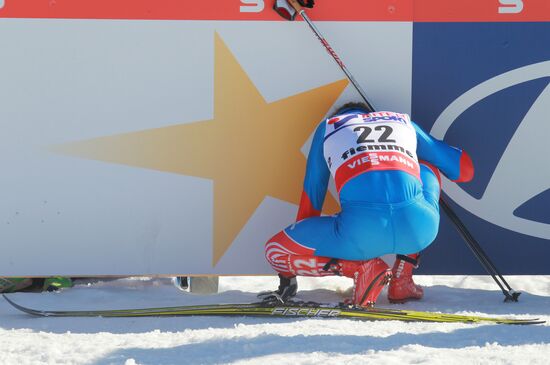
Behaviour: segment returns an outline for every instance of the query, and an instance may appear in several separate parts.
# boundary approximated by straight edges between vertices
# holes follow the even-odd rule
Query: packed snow
[[[507,276],[507,281],[522,294],[518,303],[503,303],[503,295],[489,276],[418,276],[416,281],[425,286],[425,299],[401,305],[390,305],[382,292],[378,306],[467,314],[498,315],[522,318],[543,318],[548,322],[541,325],[516,326],[492,324],[409,323],[394,321],[368,322],[344,319],[302,319],[280,318],[209,317],[136,318],[40,318],[21,313],[2,300],[0,304],[0,364],[92,364],[96,365],[119,364],[278,364],[411,364],[550,364],[550,276]],[[56,293],[16,293],[9,296],[20,304],[33,308],[57,310],[114,309],[200,304],[252,302],[259,291],[277,288],[277,277],[221,277],[219,295],[198,295],[176,289],[169,278],[130,278],[82,284]],[[299,278],[299,291],[297,299],[337,303],[350,294],[351,279],[327,276],[323,278]]]

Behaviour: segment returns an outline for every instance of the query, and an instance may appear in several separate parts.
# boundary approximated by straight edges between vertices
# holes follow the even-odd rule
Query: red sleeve
[[[452,181],[455,182],[468,182],[472,180],[474,176],[474,167],[473,162],[471,158],[468,153],[463,149],[460,158],[460,173],[458,178]]]
[[[296,219],[296,221],[300,221],[306,218],[317,216],[320,216],[321,212],[321,211],[314,208],[312,203],[309,197],[305,191],[303,191],[301,197],[300,203]]]

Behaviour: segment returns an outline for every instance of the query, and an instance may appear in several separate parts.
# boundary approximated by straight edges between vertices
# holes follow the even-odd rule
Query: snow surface
[[[263,364],[436,364],[550,364],[550,276],[507,276],[507,280],[515,289],[523,292],[518,303],[502,303],[503,296],[489,276],[418,276],[416,281],[425,286],[425,298],[419,301],[391,307],[465,314],[499,315],[524,318],[537,317],[547,320],[545,325],[514,326],[487,324],[439,324],[386,321],[367,322],[343,319],[294,319],[226,317],[122,318],[36,318],[17,311],[4,301],[0,301],[0,364],[98,364]],[[65,310],[76,309],[114,309],[197,304],[251,302],[259,291],[277,288],[277,277],[221,277],[218,295],[197,295],[177,290],[169,279],[133,278],[78,285],[58,293],[16,293],[9,296],[20,304],[39,309]],[[323,278],[299,278],[298,299],[337,303],[350,293],[351,279],[336,277]],[[383,292],[378,306],[390,306]]]

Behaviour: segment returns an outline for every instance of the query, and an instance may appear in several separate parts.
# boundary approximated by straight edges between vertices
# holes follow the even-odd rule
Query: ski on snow
[[[332,306],[309,302],[288,302],[283,304],[271,302],[262,302],[246,304],[223,304],[167,307],[132,309],[104,310],[85,310],[63,311],[36,310],[19,305],[3,295],[12,306],[21,311],[32,315],[46,317],[152,317],[175,316],[229,316],[289,318],[331,318],[369,320],[395,320],[406,321],[450,323],[454,322],[469,323],[475,323],[486,322],[502,324],[540,324],[546,321],[537,319],[527,319],[505,318],[451,314],[432,312],[379,308],[361,308],[346,306]]]

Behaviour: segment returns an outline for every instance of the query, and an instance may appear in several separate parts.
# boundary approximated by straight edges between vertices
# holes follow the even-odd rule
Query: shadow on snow
[[[550,328],[546,326],[507,326],[490,325],[457,329],[448,333],[434,332],[416,334],[406,333],[396,333],[385,337],[348,335],[342,335],[284,336],[271,334],[250,338],[236,338],[211,340],[168,348],[156,349],[131,348],[115,351],[94,363],[94,365],[105,365],[113,363],[122,363],[127,359],[133,358],[138,364],[171,364],[182,361],[186,363],[212,364],[232,362],[265,356],[298,353],[302,354],[323,353],[354,355],[364,353],[370,350],[379,351],[388,351],[395,350],[408,345],[419,345],[432,348],[445,348],[456,349],[471,346],[483,346],[487,343],[497,343],[504,346],[515,346],[529,344],[550,342]]]

